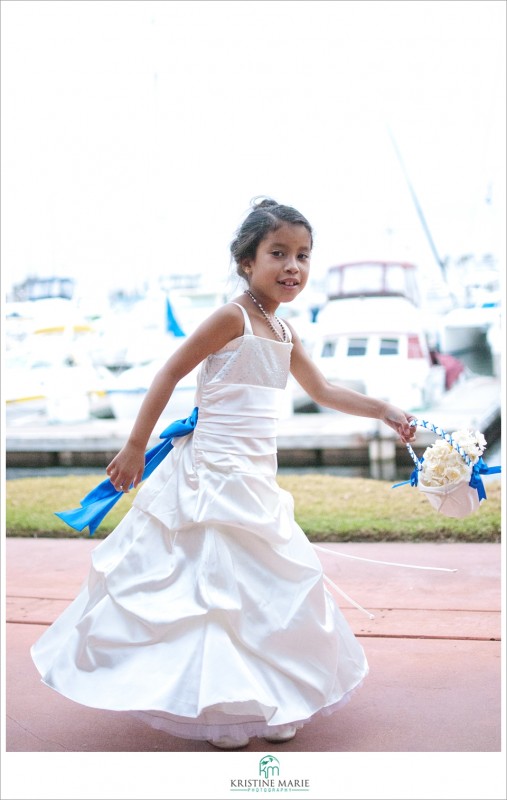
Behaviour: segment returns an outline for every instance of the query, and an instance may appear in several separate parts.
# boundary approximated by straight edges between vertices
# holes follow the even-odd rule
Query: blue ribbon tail
[[[74,530],[81,531],[88,526],[91,536],[105,517],[124,493],[116,490],[109,479],[105,479],[87,494],[80,502],[80,507],[72,510],[54,513]],[[145,456],[145,466],[141,480],[146,480],[173,448],[172,439],[186,435],[192,432],[197,424],[198,410],[196,406],[188,418],[177,420],[170,424],[159,436],[163,441],[146,451]]]
[[[89,526],[90,535],[92,535],[108,512],[111,510],[118,500],[122,493],[115,490],[111,483],[107,481],[114,491],[114,495],[110,495],[106,488],[103,497],[93,502],[88,502],[86,496],[81,502],[82,504],[80,508],[62,512],[55,512],[56,515],[72,528],[78,531],[82,531],[85,527]]]
[[[408,481],[401,482],[401,483],[394,484],[391,488],[397,488],[404,485],[409,484],[414,487],[417,487],[418,483],[420,467],[416,466],[413,470]],[[418,460],[421,465],[425,459],[422,457],[418,459]]]
[[[399,483],[395,484],[390,488],[397,488],[401,486],[409,484],[416,487],[418,484],[418,477],[419,469],[416,467],[412,472],[409,480]]]
[[[481,501],[487,498],[484,485],[482,480],[481,475],[488,475],[501,473],[501,466],[489,467],[485,463],[480,457],[478,462],[473,465],[469,486],[476,489],[478,493],[479,501]]]
[[[419,469],[416,467],[412,472],[410,478],[410,482],[411,486],[416,487],[418,486],[419,473]]]

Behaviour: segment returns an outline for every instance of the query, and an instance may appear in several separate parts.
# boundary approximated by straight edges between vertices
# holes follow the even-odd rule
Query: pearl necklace
[[[279,341],[286,343],[287,341],[287,335],[285,327],[279,318],[275,315],[272,316],[276,320],[282,331],[283,337],[279,332],[274,326],[271,319],[261,304],[248,289],[245,293],[249,296],[259,309],[262,314],[266,320],[269,326]]]

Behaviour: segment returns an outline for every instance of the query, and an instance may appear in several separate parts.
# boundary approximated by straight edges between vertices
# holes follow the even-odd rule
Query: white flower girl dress
[[[32,647],[32,656],[45,684],[77,703],[92,707],[133,713],[151,725],[182,738],[205,739],[239,735],[260,736],[275,732],[290,723],[298,728],[320,713],[331,713],[358,687],[369,668],[361,647],[324,583],[321,564],[310,542],[295,521],[292,496],[277,485],[276,427],[281,398],[288,379],[292,344],[256,337],[244,308],[245,333],[202,362],[197,391],[198,421],[194,432],[174,441],[174,448],[138,492],[132,507],[115,530],[92,551],[89,579],[77,597]]]

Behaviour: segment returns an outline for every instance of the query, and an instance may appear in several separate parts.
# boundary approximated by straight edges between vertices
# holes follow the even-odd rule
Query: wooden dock
[[[278,460],[280,466],[311,467],[341,466],[368,467],[370,476],[389,480],[395,477],[400,468],[409,467],[412,463],[406,449],[388,427],[378,421],[331,411],[325,413],[299,414],[280,420],[278,439]],[[44,424],[12,426],[6,430],[6,467],[84,466],[102,468],[118,451],[127,439],[132,422],[112,419],[95,419],[83,423],[50,425]],[[501,418],[501,388],[499,379],[487,376],[474,376],[446,393],[438,405],[416,415],[450,431],[468,427],[482,431],[490,444],[500,438]],[[435,439],[435,435],[418,427],[415,449],[418,455]],[[150,439],[149,447],[160,441],[157,434]],[[159,425],[161,429],[172,420],[167,420]]]

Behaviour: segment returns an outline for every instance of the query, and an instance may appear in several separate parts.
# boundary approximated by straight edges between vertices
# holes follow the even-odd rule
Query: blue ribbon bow
[[[393,485],[391,488],[397,488],[401,486],[409,484],[413,487],[417,487],[418,483],[418,479],[419,473],[421,468],[416,466],[413,470],[410,476],[410,479]],[[422,465],[424,458],[420,456],[419,461]]]
[[[91,536],[108,513],[124,493],[116,490],[110,480],[106,479],[99,484],[80,501],[80,507],[72,510],[54,513],[68,525],[76,530],[81,531],[88,526]],[[161,433],[159,438],[165,440],[145,452],[145,466],[141,480],[145,480],[173,448],[172,439],[192,433],[197,423],[198,415],[198,409],[196,406],[188,418],[174,421]]]
[[[479,498],[479,502],[486,498],[486,494],[481,475],[487,475],[501,473],[501,466],[488,467],[481,456],[478,461],[473,465],[471,477],[469,485],[477,490]]]

